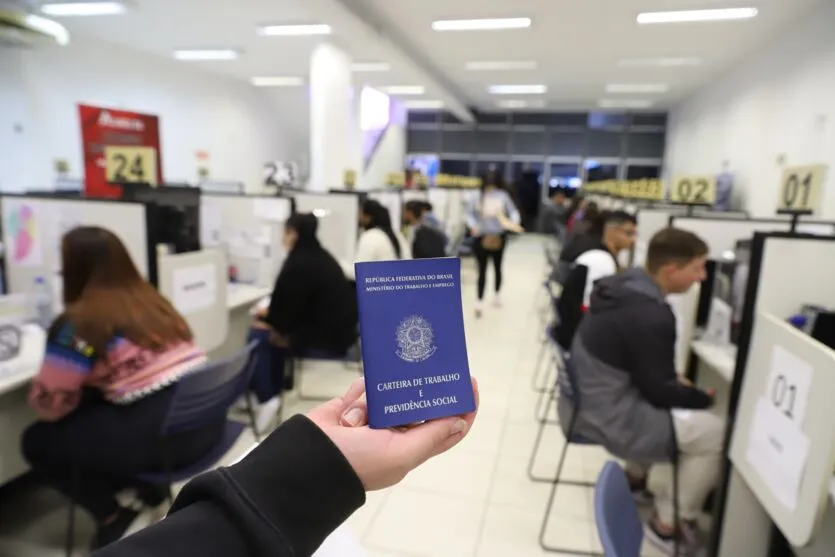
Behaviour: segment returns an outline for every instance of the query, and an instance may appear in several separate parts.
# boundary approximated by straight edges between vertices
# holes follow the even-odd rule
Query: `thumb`
[[[409,429],[401,434],[398,441],[405,456],[406,462],[411,469],[431,458],[446,451],[455,445],[466,435],[469,425],[467,421],[459,417],[453,417],[444,419],[431,421]]]

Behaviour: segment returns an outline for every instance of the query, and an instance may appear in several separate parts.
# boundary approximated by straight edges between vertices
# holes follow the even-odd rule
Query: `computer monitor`
[[[157,187],[142,185],[124,184],[122,198],[123,200],[143,203],[146,207],[146,223],[148,238],[148,248],[149,260],[148,265],[150,282],[156,286],[158,282],[156,257],[158,245],[164,245],[170,253],[184,253],[200,250],[200,189],[189,186],[162,185]]]
[[[733,251],[727,253],[720,259],[713,259],[708,261],[706,267],[706,278],[701,287],[701,291],[697,314],[697,326],[708,327],[715,299],[720,304],[727,306],[727,313],[729,321],[730,341],[735,344],[738,340],[744,307],[748,276],[751,246],[751,239],[745,239],[737,242]]]

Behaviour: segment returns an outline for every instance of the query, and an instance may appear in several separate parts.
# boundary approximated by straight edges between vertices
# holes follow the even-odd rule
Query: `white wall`
[[[64,48],[47,48],[31,51],[0,49],[0,189],[12,191],[49,186],[54,178],[53,161],[58,158],[69,160],[72,177],[83,177],[81,135],[76,104],[83,103],[155,114],[160,117],[163,172],[166,182],[197,181],[196,150],[208,151],[211,178],[244,181],[250,191],[260,191],[263,180],[263,163],[272,160],[287,160],[299,154],[299,143],[306,140],[306,129],[299,140],[292,126],[283,125],[282,114],[295,114],[299,107],[272,101],[264,91],[255,89],[245,82],[206,72],[176,61],[149,55],[114,45],[75,40],[71,46]]]
[[[825,188],[822,216],[835,219],[835,34],[832,30],[835,19],[835,3],[827,2],[807,18],[790,27],[786,35],[773,37],[758,53],[672,111],[668,127],[665,165],[668,176],[689,173],[718,173],[727,159],[730,169],[737,174],[736,189],[741,191],[745,207],[755,216],[773,216],[782,169],[777,158],[784,155],[788,166],[816,163],[829,164],[830,170]]]
[[[367,166],[365,168],[359,183],[359,189],[378,189],[386,186],[386,175],[395,172],[402,172],[405,164],[407,136],[407,111],[402,104],[395,102],[391,121]]]

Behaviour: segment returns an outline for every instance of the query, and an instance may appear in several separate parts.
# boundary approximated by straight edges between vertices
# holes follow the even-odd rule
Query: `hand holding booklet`
[[[476,407],[467,356],[460,282],[460,260],[456,258],[426,259],[357,263],[355,268],[369,426],[378,429],[393,427],[472,412]]]

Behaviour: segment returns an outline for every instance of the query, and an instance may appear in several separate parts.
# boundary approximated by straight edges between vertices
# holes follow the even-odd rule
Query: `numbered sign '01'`
[[[672,203],[699,205],[713,205],[716,200],[716,179],[712,176],[690,176],[676,178],[670,191],[670,199]]]
[[[777,205],[777,211],[781,213],[795,213],[812,214],[819,209],[822,198],[823,185],[827,169],[825,165],[808,166],[787,168],[783,173]]]
[[[123,146],[106,146],[104,150],[105,160],[105,174],[107,183],[146,183],[152,185],[157,185],[157,154],[156,149],[149,147]]]

